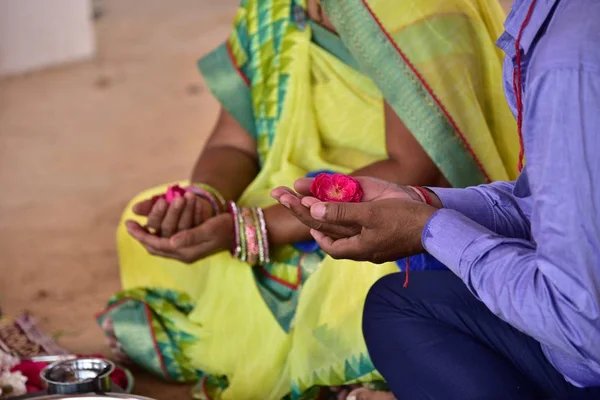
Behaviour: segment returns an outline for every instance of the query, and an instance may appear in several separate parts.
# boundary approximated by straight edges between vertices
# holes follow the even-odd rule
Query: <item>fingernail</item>
[[[326,212],[326,207],[323,203],[319,203],[314,205],[311,207],[311,215],[316,218],[322,218],[325,216]]]
[[[356,400],[356,396],[355,395],[352,395],[348,396],[346,400]]]
[[[285,207],[289,209],[290,207],[290,206],[287,202],[283,201],[279,202]]]

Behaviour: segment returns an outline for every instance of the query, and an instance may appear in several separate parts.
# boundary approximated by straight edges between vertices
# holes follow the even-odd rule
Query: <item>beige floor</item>
[[[60,342],[74,352],[91,353],[108,351],[92,316],[119,287],[114,241],[114,230],[124,204],[140,189],[186,176],[215,118],[217,105],[205,88],[195,68],[195,60],[225,37],[237,0],[105,0],[105,17],[97,24],[99,55],[96,60],[22,76],[0,80],[0,304],[7,315],[28,310],[40,318],[44,329],[60,337]],[[187,399],[188,387],[165,385],[140,372],[136,392],[160,399]]]

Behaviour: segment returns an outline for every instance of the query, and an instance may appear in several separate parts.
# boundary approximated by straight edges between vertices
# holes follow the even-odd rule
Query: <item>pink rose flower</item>
[[[175,185],[168,188],[166,193],[162,195],[154,196],[153,199],[156,200],[160,198],[164,198],[169,203],[167,204],[171,204],[177,196],[178,197],[182,196],[186,193],[186,189],[183,188],[178,185]]]
[[[328,174],[322,173],[315,177],[311,185],[311,193],[320,200],[326,202],[351,202],[356,203],[361,201],[364,193],[358,181],[352,177],[342,174],[337,173],[333,174]]]

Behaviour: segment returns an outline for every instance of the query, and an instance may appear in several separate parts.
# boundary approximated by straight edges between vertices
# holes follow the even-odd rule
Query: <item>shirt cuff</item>
[[[438,196],[444,208],[455,210],[463,214],[470,219],[477,222],[482,225],[489,227],[493,225],[494,218],[491,207],[484,196],[475,188],[464,189],[446,188],[427,188]]]
[[[434,214],[428,221],[423,230],[421,240],[426,251],[446,266],[464,280],[466,271],[462,271],[462,266],[469,263],[463,263],[463,255],[466,249],[477,239],[491,234],[492,232],[467,217],[462,213],[455,210],[447,209],[441,209]]]

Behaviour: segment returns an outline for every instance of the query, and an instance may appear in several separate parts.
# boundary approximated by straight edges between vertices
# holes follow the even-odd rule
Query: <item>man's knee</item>
[[[403,294],[403,284],[405,277],[405,273],[395,273],[386,276],[378,280],[371,288],[366,298],[363,313],[363,334],[368,345],[370,341],[378,341],[380,332],[391,320],[400,316],[403,308],[409,305],[409,303]]]

